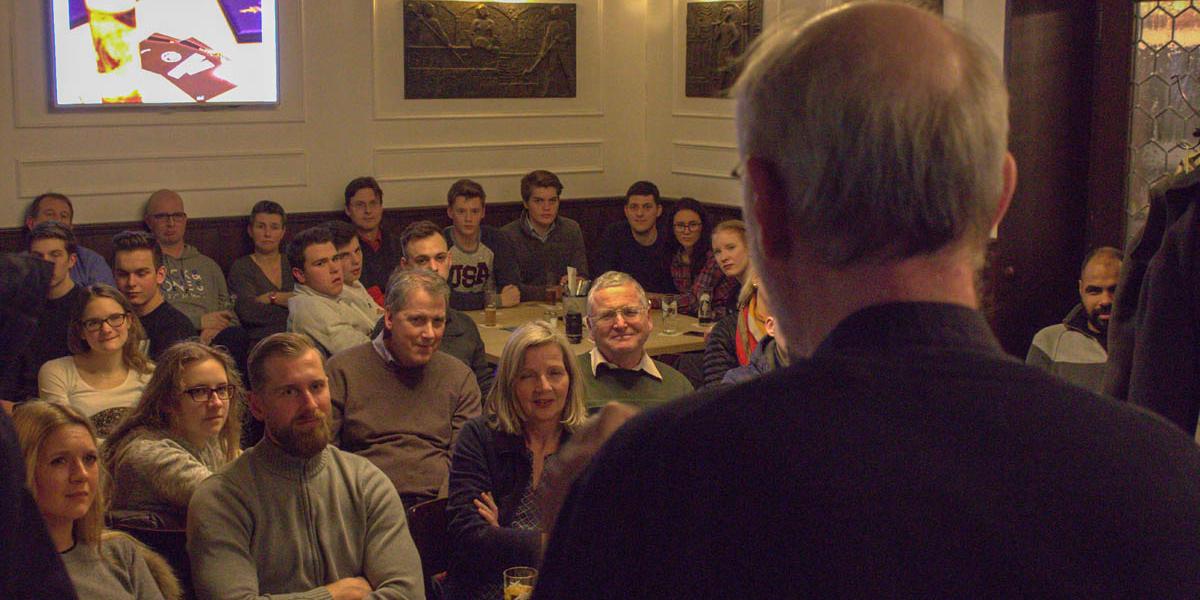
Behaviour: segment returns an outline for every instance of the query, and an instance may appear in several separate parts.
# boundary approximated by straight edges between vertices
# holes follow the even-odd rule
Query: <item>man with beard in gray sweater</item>
[[[269,336],[257,345],[249,357],[250,405],[253,415],[265,423],[266,436],[223,471],[203,482],[193,495],[188,511],[187,542],[197,598],[251,598],[269,594],[273,597],[353,599],[366,598],[425,599],[420,560],[411,538],[400,499],[388,478],[368,460],[328,445],[331,439],[329,386],[321,355],[309,339],[300,334],[282,333]]]

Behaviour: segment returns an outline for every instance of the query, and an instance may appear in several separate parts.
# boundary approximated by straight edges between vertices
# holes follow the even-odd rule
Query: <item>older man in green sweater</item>
[[[249,357],[250,407],[255,417],[265,422],[266,436],[227,468],[203,482],[193,495],[188,510],[187,543],[197,598],[261,598],[352,599],[362,598],[425,599],[420,561],[408,529],[401,500],[385,475],[366,459],[331,447],[329,386],[320,353],[306,336],[290,332],[270,335],[257,345]]]
[[[645,344],[654,327],[649,314],[650,304],[642,287],[631,275],[609,270],[594,281],[588,295],[588,325],[595,347],[577,358],[581,370],[586,402],[591,409],[613,400],[644,406],[656,405],[692,392],[694,388],[684,375],[667,364],[651,359],[645,350]]]

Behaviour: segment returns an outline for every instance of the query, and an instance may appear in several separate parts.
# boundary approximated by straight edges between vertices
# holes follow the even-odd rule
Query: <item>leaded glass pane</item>
[[[1140,231],[1148,212],[1149,189],[1170,175],[1198,141],[1193,134],[1200,125],[1200,42],[1200,0],[1139,2],[1135,12],[1137,23],[1134,46],[1133,101],[1130,128],[1130,162],[1126,209],[1126,232],[1129,237]]]

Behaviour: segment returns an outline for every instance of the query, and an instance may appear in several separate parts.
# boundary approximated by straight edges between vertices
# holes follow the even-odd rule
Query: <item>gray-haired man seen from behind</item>
[[[425,599],[420,561],[412,540],[401,501],[387,477],[367,460],[331,446],[329,386],[321,354],[306,335],[278,332],[259,342],[249,356],[250,406],[254,416],[265,423],[266,436],[223,471],[204,481],[191,498],[188,513],[188,547],[197,597],[221,599],[258,597],[358,599],[362,598]]]
[[[926,597],[1200,597],[1200,450],[1179,430],[1152,414],[1091,394],[1005,355],[979,312],[975,282],[990,232],[1004,214],[1016,184],[1016,164],[1007,152],[1007,99],[998,63],[982,45],[931,13],[899,3],[855,1],[807,21],[785,20],[753,51],[735,88],[737,127],[751,254],[793,359],[791,366],[739,386],[695,395],[650,411],[617,431],[577,482],[558,518],[534,594],[539,599]]]

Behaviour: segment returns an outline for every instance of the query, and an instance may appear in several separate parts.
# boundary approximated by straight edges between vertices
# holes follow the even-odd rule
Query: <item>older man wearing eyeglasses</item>
[[[595,280],[588,295],[588,325],[595,348],[578,356],[587,405],[592,409],[613,400],[645,406],[656,405],[692,392],[694,388],[684,375],[664,363],[651,359],[645,350],[645,344],[653,329],[653,323],[649,314],[650,305],[644,289],[631,275],[617,271],[608,271]]]

